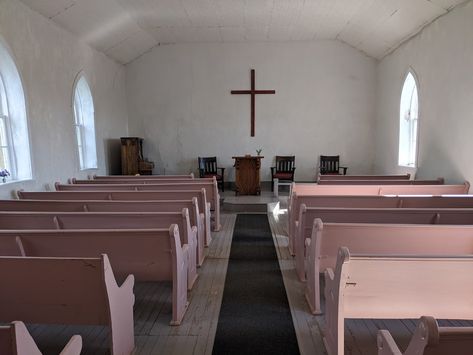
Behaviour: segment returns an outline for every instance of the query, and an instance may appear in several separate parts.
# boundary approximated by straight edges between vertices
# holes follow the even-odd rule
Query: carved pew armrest
[[[69,341],[59,355],[80,355],[82,347],[82,339],[80,335],[74,335]]]
[[[381,330],[378,332],[377,339],[378,355],[402,355],[402,353],[399,349],[389,331],[385,330]]]

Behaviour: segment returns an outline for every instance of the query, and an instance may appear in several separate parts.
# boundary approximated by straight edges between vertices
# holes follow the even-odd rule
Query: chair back
[[[320,155],[320,174],[339,174],[339,155],[335,156],[328,156]]]
[[[278,173],[282,172],[283,173],[288,172],[292,172],[294,167],[295,167],[295,156],[276,156],[276,172]]]
[[[215,157],[200,157],[198,159],[200,176],[202,179],[203,175],[213,174],[217,174],[217,158]]]

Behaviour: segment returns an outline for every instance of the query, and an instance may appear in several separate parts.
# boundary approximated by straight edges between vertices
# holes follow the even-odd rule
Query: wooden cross
[[[255,87],[255,70],[251,68],[251,89],[249,90],[233,90],[232,89],[231,94],[247,94],[251,95],[251,137],[255,137],[255,95],[260,94],[275,94],[275,90],[256,90]]]

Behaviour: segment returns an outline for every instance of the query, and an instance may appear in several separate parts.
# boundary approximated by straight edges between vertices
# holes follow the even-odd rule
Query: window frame
[[[1,142],[5,145],[0,145],[0,150],[7,150],[7,157],[5,160],[5,167],[10,173],[10,179],[15,180],[16,178],[16,170],[14,167],[14,159],[12,159],[14,152],[14,147],[12,143],[11,132],[10,116],[9,109],[8,96],[6,91],[5,82],[1,73],[0,74],[0,108],[1,106],[0,115],[0,121],[4,121],[0,123],[3,127],[5,132],[5,142]],[[5,100],[5,108],[2,101]],[[1,138],[0,141],[4,141]]]
[[[2,93],[5,97],[6,108],[2,110],[1,116],[3,117],[5,128],[6,149],[8,153],[8,170],[10,174],[6,179],[8,183],[16,183],[26,181],[34,180],[34,172],[31,151],[31,138],[27,93],[24,88],[22,75],[17,65],[17,61],[10,47],[5,39],[0,34],[0,58],[4,59],[3,64],[0,68],[0,75],[2,84]]]
[[[420,130],[421,112],[421,107],[420,103],[421,101],[420,88],[418,76],[415,70],[411,66],[406,70],[401,82],[400,91],[399,89],[400,94],[398,104],[398,147],[397,166],[404,168],[414,168],[414,169],[418,167],[419,145]],[[400,152],[401,148],[401,106],[403,93],[405,85],[410,74],[413,77],[417,94],[417,115],[416,132],[414,150],[415,148],[414,160],[411,165],[407,164],[401,163],[401,156]],[[412,129],[412,125],[409,125],[410,129]]]
[[[95,125],[95,105],[92,90],[89,84],[89,80],[83,71],[80,71],[75,78],[72,93],[72,110],[74,135],[76,144],[75,144],[77,157],[79,162],[79,171],[95,170],[99,169],[98,168],[97,147]],[[95,166],[88,166],[87,164],[89,156],[91,153],[88,148],[86,136],[85,134],[86,126],[84,119],[82,110],[83,106],[81,102],[79,102],[79,107],[76,106],[76,95],[80,101],[82,100],[80,90],[78,92],[78,86],[82,79],[84,80],[89,92],[92,105],[93,119],[93,145],[94,143],[93,151],[95,154]],[[77,109],[81,110],[77,116]],[[79,130],[79,133],[76,131]]]

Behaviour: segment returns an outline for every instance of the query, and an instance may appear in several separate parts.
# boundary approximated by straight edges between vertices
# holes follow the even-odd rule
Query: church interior
[[[470,193],[473,169],[468,153],[473,150],[473,74],[473,0],[0,0],[0,355],[155,354],[159,355],[282,354],[374,355],[473,354],[473,199]]]

